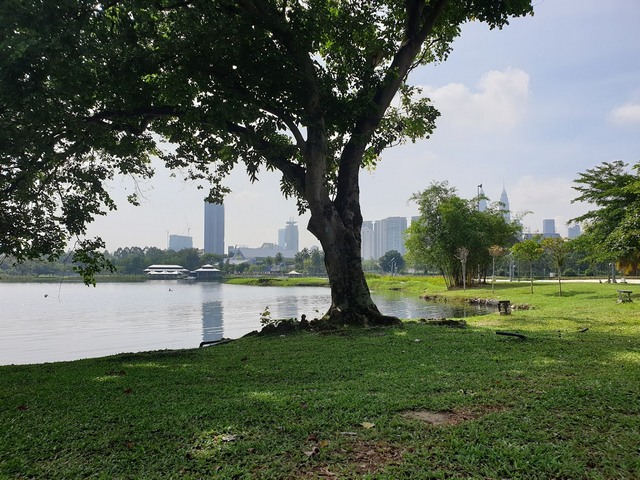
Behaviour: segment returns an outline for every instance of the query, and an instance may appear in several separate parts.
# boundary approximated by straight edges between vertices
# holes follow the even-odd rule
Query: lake
[[[215,282],[186,283],[174,281],[150,281],[141,283],[101,283],[95,288],[75,283],[0,283],[0,365],[39,363],[104,356],[119,353],[197,347],[201,342],[227,338],[238,338],[249,332],[260,328],[260,315],[267,306],[273,319],[299,317],[305,313],[310,320],[325,313],[330,303],[330,290],[324,287],[262,287],[231,285]],[[430,303],[395,292],[374,295],[374,300],[383,313],[405,318],[458,318],[484,313],[481,309]]]

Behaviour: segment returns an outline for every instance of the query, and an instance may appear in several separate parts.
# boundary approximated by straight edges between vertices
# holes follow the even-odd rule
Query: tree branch
[[[288,159],[295,153],[292,149],[287,156],[280,148],[275,146],[254,131],[246,127],[228,122],[228,128],[229,132],[233,133],[244,140],[260,154],[267,164],[280,171],[283,175],[294,187],[298,195],[304,199],[306,174],[305,168],[292,162]]]

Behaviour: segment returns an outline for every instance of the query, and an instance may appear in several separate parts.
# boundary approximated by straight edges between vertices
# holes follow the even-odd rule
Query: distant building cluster
[[[259,248],[230,246],[225,253],[225,212],[223,204],[204,202],[204,252],[219,255],[225,254],[239,262],[255,259],[273,258],[279,254],[288,259],[294,258],[299,249],[299,234],[297,222],[292,219],[286,222],[285,227],[278,230],[278,243],[263,243]],[[361,230],[362,243],[361,248],[362,258],[366,260],[382,258],[388,251],[396,251],[403,255],[406,253],[404,237],[407,226],[407,217],[389,217],[375,221],[364,221]],[[168,239],[168,248],[176,251],[193,248],[193,240],[192,236],[170,235]],[[543,219],[542,236],[546,238],[560,237],[556,231],[554,219]],[[511,222],[509,200],[505,187],[503,186],[499,202],[506,222]],[[480,212],[488,208],[482,184],[477,186],[478,201],[477,207]],[[577,238],[581,233],[580,225],[576,224],[568,226],[568,239]],[[527,233],[523,236],[530,239],[535,234]]]
[[[543,226],[541,235],[543,239],[544,238],[560,238],[561,236],[556,230],[555,223],[555,219],[543,219]],[[568,239],[575,239],[581,235],[581,228],[579,224],[568,225],[568,233],[567,235]],[[538,234],[528,233],[523,236],[526,238],[532,238]]]
[[[404,241],[404,233],[407,229],[407,221],[406,217],[390,217],[376,221],[364,221],[361,230],[362,241],[361,252],[362,258],[366,260],[371,259],[379,259],[386,253],[390,251],[397,251],[404,256],[406,252]]]
[[[555,219],[544,219],[543,221],[541,237],[546,238],[559,238],[560,234],[556,232]],[[508,196],[505,187],[503,186],[499,202],[503,210],[503,216],[507,222],[511,221],[509,202]],[[487,207],[487,202],[481,183],[478,187],[478,211],[484,211]],[[576,224],[568,226],[568,238],[571,239],[577,238],[581,233],[580,225]],[[526,233],[522,236],[525,238],[532,238],[538,234]]]

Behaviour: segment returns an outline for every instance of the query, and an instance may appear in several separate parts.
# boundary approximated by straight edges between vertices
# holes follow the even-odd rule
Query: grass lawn
[[[0,478],[209,478],[232,479],[271,478],[323,478],[640,479],[640,286],[624,286],[634,291],[634,303],[617,303],[616,285],[589,283],[564,283],[564,297],[557,297],[557,284],[536,284],[531,295],[528,283],[498,284],[493,295],[490,286],[446,293],[439,282],[395,277],[384,286],[385,279],[371,279],[372,289],[395,288],[418,294],[505,299],[534,308],[507,316],[492,315],[469,318],[466,330],[408,322],[403,328],[353,330],[330,334],[303,333],[281,337],[250,337],[209,348],[122,355],[74,362],[0,367]],[[526,335],[526,340],[494,334],[499,329]]]

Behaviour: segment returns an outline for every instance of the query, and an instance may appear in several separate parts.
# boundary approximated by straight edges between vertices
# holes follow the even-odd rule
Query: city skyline
[[[462,198],[475,198],[479,184],[491,201],[498,201],[504,185],[507,190],[513,218],[528,211],[522,220],[526,232],[540,230],[543,219],[554,218],[558,233],[566,237],[568,220],[585,212],[588,206],[570,203],[578,195],[570,188],[579,173],[607,161],[620,160],[630,164],[637,162],[640,142],[640,67],[631,59],[640,57],[640,35],[635,27],[640,17],[640,2],[613,0],[605,5],[594,0],[582,1],[578,10],[570,0],[542,1],[535,6],[535,16],[513,20],[503,30],[491,31],[484,25],[475,22],[465,25],[446,63],[416,69],[412,77],[441,113],[431,138],[384,151],[376,170],[361,174],[361,199],[363,219],[378,219],[396,216],[412,217],[418,214],[417,206],[408,202],[411,195],[427,188],[430,183],[447,180]],[[207,190],[197,190],[197,184],[172,177],[160,168],[156,179],[135,182],[128,178],[116,178],[110,187],[120,209],[96,220],[87,233],[103,237],[110,251],[122,246],[166,246],[166,231],[183,235],[190,230],[196,248],[202,248],[201,204]],[[284,199],[279,190],[280,177],[274,172],[262,172],[257,183],[251,184],[241,167],[222,183],[233,191],[226,197],[226,245],[253,245],[266,241],[277,242],[275,226],[291,216],[300,224],[300,248],[320,244],[306,229],[308,215],[298,217],[295,199]],[[142,192],[140,208],[126,205],[126,196],[135,191]]]

